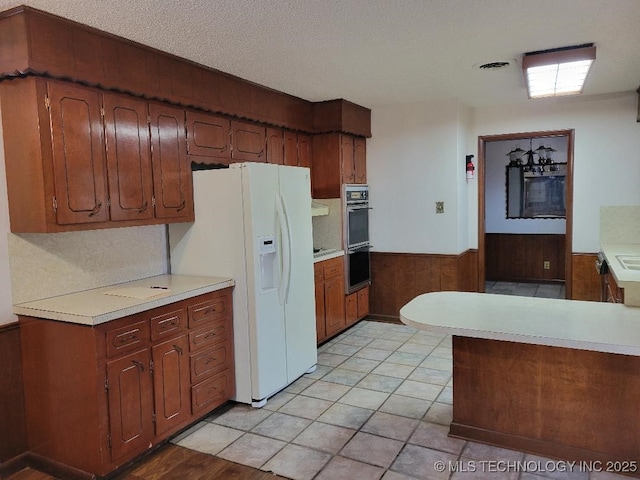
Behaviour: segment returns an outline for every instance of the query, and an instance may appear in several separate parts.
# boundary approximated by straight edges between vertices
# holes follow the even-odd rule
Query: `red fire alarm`
[[[474,155],[467,155],[466,158],[466,178],[469,179],[474,179],[475,177],[475,167],[473,163],[473,161]]]

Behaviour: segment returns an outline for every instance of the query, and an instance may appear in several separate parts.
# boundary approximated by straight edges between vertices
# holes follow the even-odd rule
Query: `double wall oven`
[[[344,220],[344,236],[346,248],[345,264],[347,281],[345,287],[347,294],[355,291],[370,283],[370,270],[369,253],[371,247],[369,240],[369,194],[368,185],[358,184],[345,184],[343,188]]]

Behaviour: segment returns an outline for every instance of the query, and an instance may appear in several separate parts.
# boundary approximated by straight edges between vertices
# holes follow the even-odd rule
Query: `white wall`
[[[11,282],[9,264],[8,243],[9,221],[6,182],[4,156],[4,150],[2,130],[2,125],[0,121],[0,325],[11,322],[15,320],[11,308],[12,303],[11,298]]]
[[[599,206],[610,205],[640,205],[640,124],[636,123],[637,105],[637,93],[631,92],[622,94],[594,97],[577,97],[531,101],[517,105],[474,109],[474,129],[471,140],[475,142],[478,136],[537,131],[575,129],[574,168],[573,252],[597,252],[599,248]],[[469,201],[469,248],[477,248],[477,194]]]
[[[524,219],[506,218],[506,167],[510,160],[507,155],[513,148],[519,147],[526,152],[530,149],[530,141],[520,140],[497,141],[485,142],[485,233],[527,233],[550,234],[565,234],[565,219],[546,219],[532,218]],[[554,161],[559,162],[567,162],[567,147],[568,141],[567,137],[551,137],[542,139],[535,139],[532,146],[534,150],[541,145],[554,148]]]
[[[367,144],[367,176],[370,187],[371,217],[371,241],[374,251],[399,252],[459,253],[466,249],[467,239],[466,224],[466,200],[464,172],[465,152],[458,152],[459,144],[466,145],[465,130],[470,123],[468,112],[454,101],[445,101],[437,103],[405,104],[372,109],[372,137]],[[445,201],[445,214],[435,214],[435,201]]]

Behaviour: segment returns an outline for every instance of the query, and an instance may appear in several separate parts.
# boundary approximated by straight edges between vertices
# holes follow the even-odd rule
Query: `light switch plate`
[[[436,201],[436,212],[437,214],[444,213],[444,201]]]

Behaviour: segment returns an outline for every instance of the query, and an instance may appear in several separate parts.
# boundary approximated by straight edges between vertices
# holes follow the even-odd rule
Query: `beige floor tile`
[[[337,454],[351,438],[356,432],[356,430],[338,426],[326,424],[316,421],[310,425],[299,435],[293,441],[293,443],[309,447],[318,450],[324,451],[333,454]]]
[[[412,434],[419,423],[419,420],[381,412],[375,412],[372,416],[361,429],[361,431],[405,442]]]
[[[357,332],[347,336],[339,342],[348,345],[353,345],[361,347],[364,347],[370,343],[373,339],[368,337],[364,337],[357,334]]]
[[[452,373],[453,365],[452,360],[444,358],[439,357],[435,357],[430,355],[421,363],[420,367],[440,370],[444,370]]]
[[[367,373],[371,372],[375,368],[381,363],[379,360],[374,360],[363,358],[357,357],[353,357],[341,364],[340,368],[362,372]]]
[[[590,473],[589,479],[592,480],[629,480],[630,477],[621,475],[615,473],[607,472],[601,472],[595,471]]]
[[[359,382],[356,386],[362,388],[390,393],[394,392],[403,381],[403,379],[401,378],[385,376],[374,374],[369,374]]]
[[[373,410],[377,410],[386,400],[390,395],[387,393],[354,387],[341,398],[340,398],[339,403],[341,403],[363,408]]]
[[[387,400],[379,409],[380,412],[388,413],[413,418],[419,419],[423,417],[431,405],[431,402],[426,400],[410,397],[400,395],[392,394]]]
[[[497,464],[490,462],[480,462],[466,458],[461,457],[457,463],[458,466],[456,470],[452,472],[451,480],[517,480],[520,474],[516,468],[512,468],[507,465]]]
[[[381,349],[383,350],[394,351],[403,345],[404,341],[399,341],[380,339],[376,339],[367,346],[370,348]]]
[[[316,480],[378,480],[384,472],[384,469],[346,458],[335,456],[316,478]]]
[[[442,391],[438,397],[436,401],[440,403],[443,403],[452,405],[453,401],[453,388],[451,387],[445,387]]]
[[[387,470],[383,476],[381,480],[416,480],[416,477],[410,477],[410,476],[388,470]]]
[[[235,404],[232,408],[217,416],[213,415],[206,420],[216,424],[217,424],[240,430],[248,431],[267,418],[272,412],[268,410],[254,408],[248,405],[242,404]]]
[[[304,395],[298,395],[277,411],[280,413],[288,414],[290,415],[314,420],[319,416],[334,403],[326,400],[303,396]]]
[[[256,468],[260,468],[264,464],[287,444],[278,440],[264,437],[257,435],[246,433],[241,437],[223,450],[218,455],[219,457],[227,460]]]
[[[445,467],[449,466],[449,461],[453,463],[457,460],[457,456],[450,454],[414,445],[405,445],[395,461],[391,466],[391,470],[420,479],[429,480],[445,480],[449,478],[450,472],[446,467],[441,473],[435,467],[437,462],[444,462]]]
[[[319,379],[321,378],[333,369],[333,367],[318,364],[315,371],[311,373],[307,374],[304,375],[304,378]]]
[[[316,380],[311,378],[305,377],[300,377],[294,382],[286,388],[285,387],[284,392],[298,394],[308,387],[313,384]]]
[[[418,332],[411,337],[406,343],[413,343],[432,346],[435,347],[442,341],[442,337],[436,337],[429,335],[425,335]]]
[[[203,422],[202,427],[175,443],[186,448],[213,455],[217,454],[245,433],[242,431],[209,423]]]
[[[323,365],[331,367],[336,367],[349,358],[348,356],[343,355],[339,355],[322,352],[318,354],[318,360],[317,362],[319,365]]]
[[[462,452],[462,457],[470,459],[485,461],[521,461],[525,457],[523,453],[516,451],[469,441],[466,445]]]
[[[284,391],[281,391],[274,396],[269,398],[266,404],[262,409],[270,410],[274,411],[277,410],[284,405],[289,401],[294,398],[295,398],[296,394]]]
[[[341,451],[339,455],[355,460],[385,468],[389,467],[404,445],[403,442],[362,432],[358,432],[345,446]]]
[[[414,366],[418,366],[421,362],[425,360],[426,354],[411,353],[400,351],[396,351],[389,356],[385,361],[395,363],[406,365]]]
[[[359,429],[369,418],[374,412],[373,410],[365,409],[358,407],[337,403],[328,408],[318,419],[318,421],[353,429]]]
[[[422,382],[439,385],[445,385],[450,381],[451,377],[451,373],[447,371],[441,370],[432,369],[424,368],[417,368],[409,375],[408,380],[412,380]]]
[[[385,361],[382,363],[371,372],[375,374],[400,378],[406,379],[412,372],[415,368],[414,366],[402,365]]]
[[[433,350],[430,355],[432,356],[444,358],[448,359],[452,359],[452,350],[453,349],[440,346],[439,346]]]
[[[390,329],[390,331],[386,332],[382,338],[385,340],[398,341],[403,343],[407,341],[412,337],[414,333],[410,332],[399,332],[394,329]]]
[[[350,386],[354,386],[359,382],[366,376],[366,372],[360,372],[352,370],[348,370],[340,367],[341,368],[335,368],[321,379],[324,381],[341,384]]]
[[[417,354],[425,356],[430,354],[430,353],[434,348],[434,346],[407,342],[400,347],[399,347],[397,351],[407,353]]]
[[[452,405],[434,402],[429,409],[428,413],[424,416],[424,420],[429,421],[427,422],[435,423],[447,426],[452,422],[452,418],[453,410]]]
[[[443,386],[409,380],[405,380],[394,393],[398,395],[402,395],[432,401],[436,400],[443,390]]]
[[[277,412],[270,416],[251,430],[254,433],[273,438],[285,441],[290,441],[306,428],[311,422],[311,420],[294,416],[287,415]]]
[[[303,391],[301,394],[307,396],[332,401],[337,401],[351,389],[351,386],[319,380]]]
[[[358,351],[363,347],[352,345],[347,344],[339,342],[329,348],[325,350],[325,353],[343,355],[350,356]]]
[[[449,426],[440,425],[427,422],[421,422],[411,437],[408,442],[409,443],[432,449],[459,455],[463,449],[466,441],[448,436]]]
[[[287,477],[296,480],[311,480],[329,461],[332,456],[327,453],[321,452],[297,445],[287,445],[262,467],[262,470],[274,472],[275,474]]]
[[[589,469],[587,463],[573,462],[567,462],[529,454],[524,455],[524,464],[527,468],[528,472],[548,479],[559,480],[589,480]]]
[[[363,358],[382,361],[386,359],[390,354],[391,356],[392,351],[374,348],[367,346],[362,349],[355,354],[354,353],[354,357],[359,358]]]

